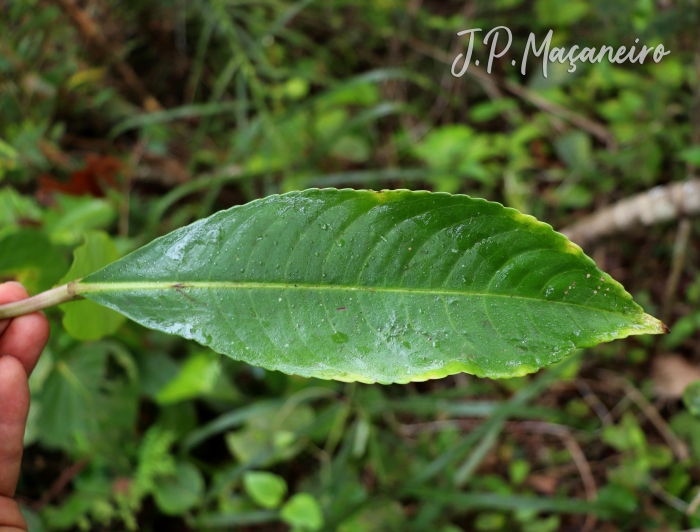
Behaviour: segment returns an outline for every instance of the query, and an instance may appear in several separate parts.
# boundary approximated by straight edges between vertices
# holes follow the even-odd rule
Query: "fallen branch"
[[[648,226],[688,216],[694,216],[700,214],[700,179],[693,179],[682,182],[656,187],[646,192],[625,199],[585,217],[560,231],[571,240],[581,246],[585,246],[590,243],[603,237],[621,232],[625,232],[640,226]]]

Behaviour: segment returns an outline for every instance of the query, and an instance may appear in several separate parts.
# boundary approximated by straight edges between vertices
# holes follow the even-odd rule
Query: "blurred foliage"
[[[126,253],[164,233],[223,208],[274,193],[309,187],[418,188],[464,193],[503,202],[559,227],[602,205],[661,184],[684,179],[700,165],[697,27],[700,23],[698,0],[577,0],[413,1],[381,0],[147,1],[87,0],[76,3],[96,32],[87,37],[61,2],[0,0],[0,280],[19,279],[33,294]],[[50,310],[52,338],[30,380],[32,400],[19,493],[33,530],[181,530],[506,531],[597,530],[677,530],[700,526],[700,514],[686,515],[700,484],[700,423],[696,387],[687,391],[684,404],[658,405],[670,428],[689,445],[691,458],[679,461],[653,423],[598,371],[612,368],[649,393],[649,360],[657,349],[671,349],[698,361],[700,284],[696,249],[691,245],[673,313],[673,333],[662,341],[631,339],[596,348],[531,378],[494,382],[461,375],[434,382],[382,387],[308,380],[266,371],[210,353],[196,345],[77,307]],[[619,237],[595,255],[648,309],[660,306],[673,249],[673,231],[665,227]],[[553,28],[555,46],[625,46],[662,43],[672,53],[659,62],[612,64],[551,64],[546,77],[533,59],[524,78],[510,63],[521,58],[530,31],[541,40]],[[502,25],[513,30],[514,44],[489,76],[451,77],[449,64],[466,43],[455,36],[459,30]],[[580,456],[588,463],[597,494],[590,493]],[[487,64],[487,48],[478,42],[472,59]]]

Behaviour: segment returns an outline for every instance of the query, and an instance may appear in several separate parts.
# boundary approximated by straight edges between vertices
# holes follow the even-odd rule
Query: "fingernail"
[[[19,286],[17,287],[25,288],[20,282],[16,281],[7,281],[7,282],[3,284],[9,284]]]

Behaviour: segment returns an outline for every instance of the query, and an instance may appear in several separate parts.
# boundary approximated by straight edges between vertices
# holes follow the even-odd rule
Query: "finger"
[[[17,359],[9,356],[0,357],[0,496],[13,497],[18,480],[23,448],[23,440],[30,399],[27,376],[23,366]]]
[[[25,288],[18,282],[11,281],[0,285],[0,304],[8,303],[24,299],[28,297],[28,294]],[[2,334],[9,324],[11,320],[0,320],[0,335]]]
[[[0,532],[27,532],[27,524],[22,515],[19,506],[16,501],[10,498],[5,498],[0,496]]]
[[[42,312],[36,312],[8,320],[0,321],[0,355],[10,355],[21,362],[27,375],[31,374],[44,347],[48,341],[49,333],[49,322]],[[11,282],[0,285],[0,304],[25,299],[28,295],[25,289],[17,283]]]

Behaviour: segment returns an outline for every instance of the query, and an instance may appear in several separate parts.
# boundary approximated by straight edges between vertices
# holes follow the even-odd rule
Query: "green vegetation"
[[[693,175],[700,162],[697,28],[700,23],[698,2],[501,0],[491,2],[305,1],[224,2],[218,0],[81,3],[77,14],[71,1],[0,1],[0,280],[19,279],[33,294],[86,275],[165,234],[222,209],[270,195],[312,187],[407,188],[466,194],[502,203],[560,228],[617,199]],[[612,237],[587,249],[600,268],[622,282],[648,314],[665,315],[673,333],[663,338],[640,336],[586,349],[532,376],[494,382],[461,374],[421,383],[382,386],[295,377],[222,357],[193,342],[148,329],[85,301],[48,310],[53,336],[31,380],[32,402],[19,496],[34,530],[155,530],[434,531],[679,530],[700,526],[696,497],[700,483],[700,427],[696,385],[677,392],[672,385],[696,372],[700,293],[695,241],[682,242],[672,223]],[[550,63],[546,79],[534,59],[525,78],[509,62],[521,58],[530,31],[540,39],[553,27],[553,46],[662,44],[672,53],[658,63],[577,65]],[[511,51],[486,75],[487,49],[477,40],[472,66],[462,79],[449,74],[452,60],[465,46],[457,31],[507,25],[515,34]],[[668,353],[675,352],[688,367],[672,373]],[[673,266],[681,268],[674,283],[667,283]]]

